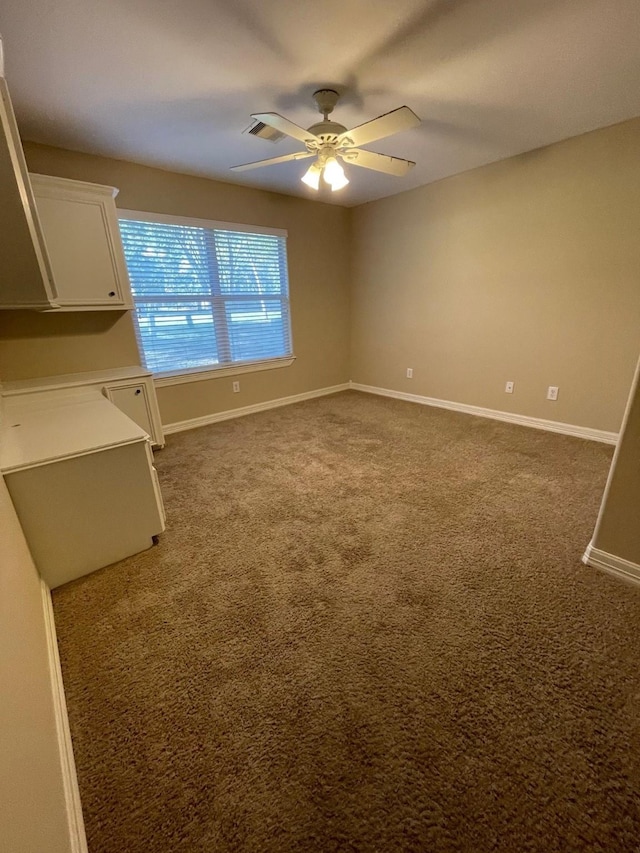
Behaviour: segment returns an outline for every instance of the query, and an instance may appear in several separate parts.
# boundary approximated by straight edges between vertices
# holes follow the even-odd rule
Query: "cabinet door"
[[[147,397],[146,388],[144,384],[112,386],[105,386],[105,394],[117,408],[125,414],[146,432],[152,438],[154,433],[149,404]]]
[[[153,381],[149,375],[146,379],[135,379],[127,381],[113,382],[105,382],[102,387],[103,394],[118,408],[149,434],[155,447],[163,447],[165,443],[161,419],[154,387]]]
[[[112,188],[40,175],[30,175],[31,182],[49,256],[58,290],[57,302],[61,310],[103,310],[108,309],[125,310],[133,307],[127,271],[120,236]]]
[[[95,305],[124,307],[124,298],[112,261],[111,248],[106,237],[103,208],[101,203],[70,201],[62,199],[43,198],[35,197],[55,278],[59,284],[59,305]]]

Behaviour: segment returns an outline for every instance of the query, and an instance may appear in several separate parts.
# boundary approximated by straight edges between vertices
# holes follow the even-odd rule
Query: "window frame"
[[[226,362],[198,367],[156,372],[151,371],[156,386],[161,387],[216,378],[238,374],[291,366],[295,361],[291,312],[291,302],[288,269],[288,253],[285,248],[285,268],[287,279],[287,294],[289,329],[289,340],[291,344],[291,354],[284,356],[252,361]],[[271,227],[219,221],[169,214],[162,214],[143,211],[117,208],[117,219],[190,227],[283,237],[288,238],[288,230]],[[136,325],[136,340],[141,359],[147,364],[137,325],[137,318],[135,304],[136,298],[132,290],[132,298],[134,302],[133,320]]]

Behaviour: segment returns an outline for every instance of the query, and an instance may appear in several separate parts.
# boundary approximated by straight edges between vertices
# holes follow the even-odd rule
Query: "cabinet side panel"
[[[5,80],[0,77],[0,197],[2,201],[0,207],[0,307],[48,307],[55,298],[55,289],[48,260],[43,248],[43,242],[20,141]]]
[[[60,461],[6,475],[6,481],[36,564],[48,585],[52,588],[150,547],[152,537],[163,530],[164,523],[156,497],[145,442],[137,443]]]

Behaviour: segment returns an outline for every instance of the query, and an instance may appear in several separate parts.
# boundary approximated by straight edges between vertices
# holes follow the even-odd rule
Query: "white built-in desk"
[[[27,380],[3,382],[2,395],[6,398],[82,388],[98,390],[146,432],[150,435],[155,446],[164,446],[164,438],[152,374],[147,370],[139,366],[132,366],[105,370],[58,375]]]
[[[148,434],[95,388],[68,388],[3,397],[0,425],[0,466],[37,567],[49,587],[55,587],[145,549],[164,528],[164,512]]]

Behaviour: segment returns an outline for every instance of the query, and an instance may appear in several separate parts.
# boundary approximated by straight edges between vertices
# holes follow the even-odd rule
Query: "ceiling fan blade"
[[[359,146],[418,126],[421,122],[418,116],[407,106],[403,106],[345,132],[339,136],[339,140],[349,139],[354,146]]]
[[[359,149],[349,149],[342,152],[343,159],[348,163],[392,175],[399,176],[405,175],[415,164],[415,162],[382,154]]]
[[[276,113],[265,113],[261,114],[252,114],[251,118],[258,120],[288,136],[296,139],[304,143],[308,140],[313,140],[318,139],[314,134]]]
[[[281,156],[230,167],[233,171],[244,171],[269,165],[309,158],[317,156],[313,153],[308,152],[298,152]]]

